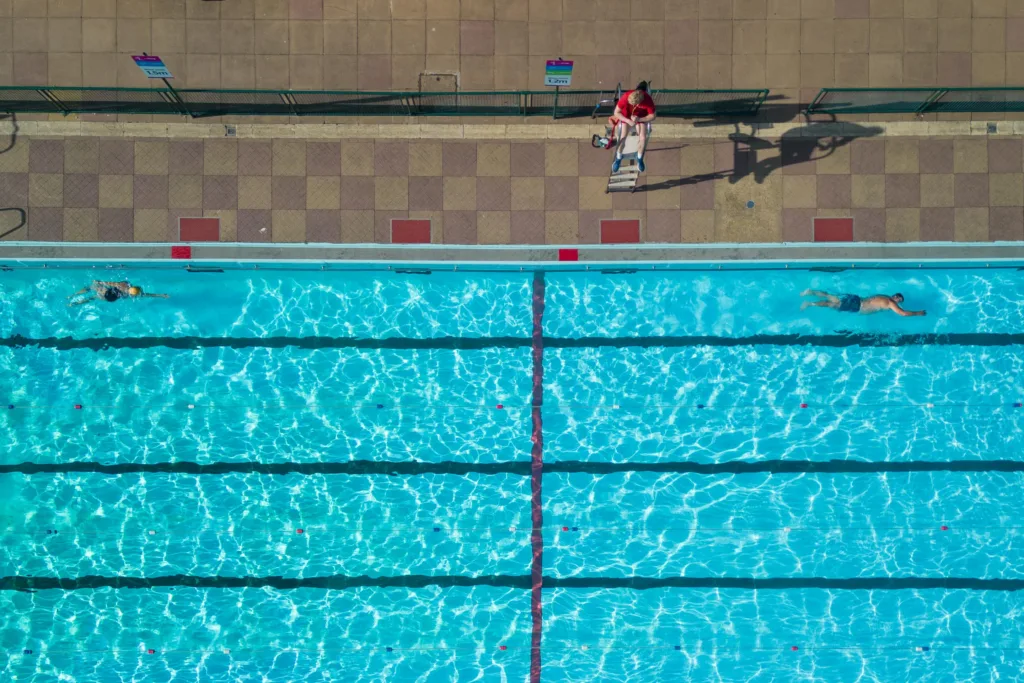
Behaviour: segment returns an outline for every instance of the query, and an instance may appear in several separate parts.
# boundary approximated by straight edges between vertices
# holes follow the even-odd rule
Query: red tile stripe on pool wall
[[[543,522],[541,489],[543,464],[542,402],[543,398],[543,331],[542,322],[545,306],[545,283],[543,271],[534,274],[532,305],[533,316],[532,349],[533,374],[532,395],[531,506],[532,531],[531,602],[532,629],[530,679],[531,683],[539,683],[541,678],[543,547],[542,526]]]
[[[853,218],[824,218],[816,217],[814,220],[814,242],[846,242],[853,241]]]

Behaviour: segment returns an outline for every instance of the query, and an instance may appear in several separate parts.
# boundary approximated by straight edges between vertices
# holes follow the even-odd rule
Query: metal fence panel
[[[388,92],[176,89],[0,87],[0,111],[23,113],[177,114],[195,117],[255,115],[290,116],[318,115],[323,116],[511,116],[550,115],[554,118],[581,117],[595,114],[603,109],[611,110],[616,91],[586,90],[478,92]],[[710,116],[730,114],[755,114],[768,91],[699,91],[661,90],[652,92],[661,116]]]
[[[679,116],[710,116],[733,115],[755,115],[768,94],[768,90],[653,90],[651,95],[657,107],[658,115]]]
[[[191,115],[197,117],[228,115],[245,115],[255,110],[266,115],[290,115],[295,113],[293,104],[284,97],[284,92],[262,91],[207,90],[190,89],[177,91]]]
[[[16,113],[91,113],[126,114],[184,114],[182,107],[167,89],[128,88],[24,87],[0,86],[0,111]]]
[[[823,89],[808,108],[806,113],[850,114],[873,113],[901,113],[905,114],[944,113],[954,112],[959,113],[1012,112],[1024,111],[1024,88],[910,88],[906,89]]]
[[[930,89],[823,89],[808,109],[808,113],[919,113],[934,96],[937,91]]]
[[[543,91],[530,91],[526,93],[529,98],[528,115],[550,115],[554,118],[560,118],[590,116],[600,100],[614,97],[614,93],[609,91],[591,90],[547,90]]]
[[[927,108],[927,112],[1017,112],[1024,111],[1024,88],[1020,89],[992,88],[988,89],[980,88],[942,90]]]
[[[487,115],[492,116],[523,115],[522,93],[515,91],[505,92],[432,92],[410,93],[413,106],[413,115],[432,116],[464,116]]]
[[[63,113],[55,102],[48,98],[44,89],[20,88],[2,88],[0,92],[0,110],[11,113]]]
[[[349,116],[406,116],[411,115],[406,93],[394,92],[332,92],[296,91],[281,93],[286,97],[290,97],[295,103],[296,115]]]

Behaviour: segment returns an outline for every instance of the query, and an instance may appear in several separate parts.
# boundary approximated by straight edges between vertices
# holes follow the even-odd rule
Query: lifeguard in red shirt
[[[639,139],[637,157],[638,167],[641,172],[645,171],[644,155],[651,132],[651,123],[656,117],[656,109],[653,100],[647,91],[647,83],[645,81],[638,84],[637,88],[624,94],[617,103],[614,113],[608,120],[612,130],[611,137],[603,139],[596,136],[595,145],[606,148],[616,147],[616,155],[612,168],[613,173],[618,171],[621,163],[625,141],[632,129],[636,129]]]

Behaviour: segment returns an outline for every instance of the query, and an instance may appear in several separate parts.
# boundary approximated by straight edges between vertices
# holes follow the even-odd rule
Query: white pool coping
[[[835,243],[534,245],[449,245],[226,243],[55,243],[0,241],[0,263],[9,267],[53,267],[112,266],[133,263],[181,267],[218,265],[231,267],[289,265],[304,268],[338,269],[363,267],[394,268],[404,265],[427,266],[440,270],[457,270],[461,267],[507,269],[544,267],[577,270],[618,266],[634,269],[779,268],[824,265],[836,267],[913,267],[928,264],[964,264],[973,267],[1004,267],[1024,266],[1024,242]]]

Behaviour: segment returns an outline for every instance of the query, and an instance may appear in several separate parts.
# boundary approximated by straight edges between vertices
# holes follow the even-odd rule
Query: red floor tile
[[[220,218],[186,218],[184,217],[179,219],[179,239],[184,242],[214,242],[219,241],[219,236]]]
[[[640,224],[639,220],[630,220],[606,219],[601,221],[601,244],[622,243],[638,243],[640,239]]]
[[[844,242],[853,241],[853,218],[824,218],[816,217],[814,220],[814,242]]]
[[[413,244],[429,244],[431,241],[431,221],[428,219],[419,220],[405,219],[393,219],[391,223],[391,242],[396,244],[400,243]]]

